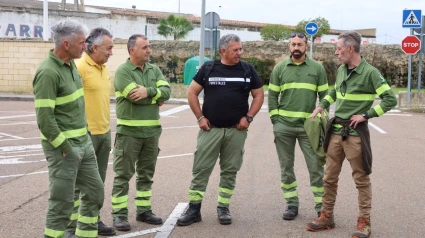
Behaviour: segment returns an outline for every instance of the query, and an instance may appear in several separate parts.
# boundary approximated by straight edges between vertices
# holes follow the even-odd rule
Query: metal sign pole
[[[310,58],[313,59],[313,37],[311,34],[310,39],[311,42],[310,47]]]
[[[420,39],[421,44],[421,48],[419,52],[419,56],[418,79],[418,86],[417,84],[418,90],[418,94],[419,94],[421,90],[421,86],[422,68],[422,56],[425,52],[422,50],[425,49],[424,40],[425,22],[425,15],[423,16],[422,17],[422,24],[420,36],[419,41]]]
[[[201,17],[201,24],[200,22],[201,28],[201,37],[200,41],[199,58],[199,67],[201,67],[204,63],[204,57],[205,39],[205,10],[206,0],[202,0]]]
[[[408,85],[407,100],[407,104],[410,105],[411,93],[411,82],[412,60],[412,55],[409,55],[408,58]],[[413,28],[411,28],[410,31],[410,35],[413,35]]]

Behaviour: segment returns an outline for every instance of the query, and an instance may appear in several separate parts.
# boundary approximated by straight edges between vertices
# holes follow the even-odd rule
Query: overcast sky
[[[329,22],[332,29],[341,29],[346,30],[372,28],[377,28],[377,43],[385,44],[400,44],[402,39],[410,33],[409,29],[402,27],[402,13],[403,9],[422,9],[422,15],[425,15],[425,0],[338,0],[300,0],[302,1],[290,0],[206,0],[206,12],[213,11],[218,13],[222,19],[248,21],[266,23],[276,23],[292,25],[296,25],[299,21],[320,16],[326,18]],[[131,9],[134,4],[137,9],[172,12],[178,12],[180,2],[180,12],[183,13],[193,14],[197,16],[201,16],[202,0],[85,0],[85,5],[92,5],[118,7]],[[68,3],[73,3],[75,0],[67,0]]]

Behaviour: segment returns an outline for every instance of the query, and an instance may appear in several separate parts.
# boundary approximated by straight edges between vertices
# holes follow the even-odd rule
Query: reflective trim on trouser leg
[[[149,210],[151,206],[151,204],[150,199],[152,195],[152,191],[150,190],[146,191],[137,191],[137,196],[135,201],[135,205],[138,207],[144,207],[143,211],[144,210]]]
[[[97,228],[96,230],[81,230],[77,228],[75,234],[78,237],[96,238],[98,236],[98,232]]]
[[[203,198],[205,194],[205,191],[191,190],[189,190],[188,195],[189,201],[192,203],[198,203],[202,202]]]
[[[128,195],[124,195],[126,196],[116,197],[112,196],[111,199],[112,204],[112,208],[113,210],[117,209],[126,208],[128,207]]]
[[[49,237],[56,238],[61,238],[64,234],[65,231],[59,231],[47,228],[45,228],[45,230],[44,234]]]
[[[221,207],[229,207],[230,203],[230,200],[232,195],[234,191],[229,189],[223,188],[220,187],[219,189],[218,202],[218,206]]]

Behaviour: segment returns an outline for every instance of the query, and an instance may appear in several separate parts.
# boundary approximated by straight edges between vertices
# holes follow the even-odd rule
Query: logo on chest
[[[210,78],[209,79],[209,85],[217,85],[222,86],[226,85],[226,78],[214,77]]]

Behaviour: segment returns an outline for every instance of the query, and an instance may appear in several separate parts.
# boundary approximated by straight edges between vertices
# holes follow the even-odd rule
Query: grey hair
[[[234,34],[228,34],[221,37],[221,39],[219,41],[219,50],[223,49],[223,48],[227,50],[229,45],[229,42],[232,41],[237,42],[241,42],[241,41],[240,37]]]
[[[63,40],[64,40],[76,34],[82,34],[86,36],[88,32],[88,28],[84,25],[78,21],[73,19],[63,19],[56,23],[57,24],[53,27],[53,31],[54,35],[53,38],[55,45],[55,47],[59,47],[62,44]]]
[[[129,39],[127,45],[128,52],[130,55],[130,48],[134,48],[136,44],[137,38],[141,38],[145,40],[149,40],[148,39],[145,35],[139,34],[133,34]]]
[[[94,28],[90,33],[86,40],[87,48],[86,52],[89,53],[93,52],[93,49],[94,45],[102,45],[104,38],[104,36],[107,36],[111,38],[113,37],[112,35],[107,29],[98,27],[100,28]]]
[[[338,36],[338,39],[343,39],[345,47],[349,47],[347,46],[352,45],[354,46],[354,51],[358,53],[360,52],[361,38],[362,38],[361,34],[355,31],[345,31]]]

